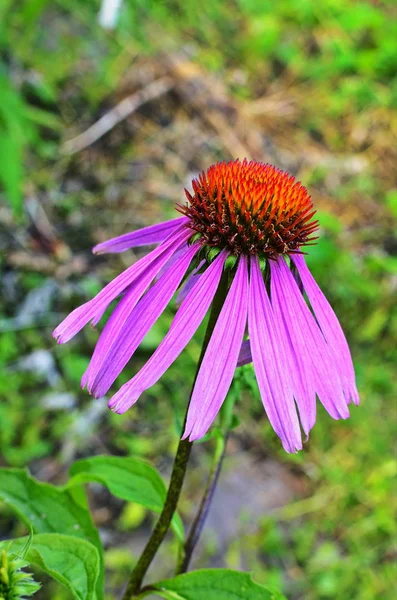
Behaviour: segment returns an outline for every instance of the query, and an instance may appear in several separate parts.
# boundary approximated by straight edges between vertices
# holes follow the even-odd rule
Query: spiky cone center
[[[190,220],[189,226],[199,234],[202,245],[211,248],[228,249],[231,254],[257,255],[272,259],[281,254],[297,253],[302,246],[312,243],[317,238],[312,236],[318,226],[318,222],[312,220],[316,212],[306,188],[291,175],[271,165],[247,160],[216,163],[192,181],[193,194],[185,190],[189,205],[178,207]]]

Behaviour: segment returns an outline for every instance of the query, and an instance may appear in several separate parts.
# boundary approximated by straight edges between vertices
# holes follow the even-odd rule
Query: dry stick
[[[171,77],[165,76],[152,82],[142,89],[124,99],[81,134],[65,142],[62,148],[62,153],[67,154],[72,154],[80,151],[91,145],[103,136],[119,123],[126,118],[144,104],[163,95],[173,88],[175,83]]]
[[[211,87],[211,81],[207,82],[206,73],[196,65],[176,55],[165,56],[165,62],[171,74],[175,78],[179,96],[198,113],[202,120],[213,128],[221,141],[225,149],[234,160],[236,157],[254,159],[256,154],[263,158],[263,146],[262,141],[252,148],[241,139],[242,128],[246,133],[246,125],[242,125],[239,118],[238,105],[228,98],[224,98]],[[237,115],[234,123],[231,123],[227,114],[230,110]]]
[[[175,458],[169,486],[163,509],[157,522],[150,538],[132,573],[122,600],[132,600],[140,593],[142,582],[150,565],[170,526],[179,499],[193,442],[186,440],[180,440]],[[210,315],[192,388],[193,389],[202,361],[227,293],[229,275],[227,271],[224,271],[216,294],[213,303]]]

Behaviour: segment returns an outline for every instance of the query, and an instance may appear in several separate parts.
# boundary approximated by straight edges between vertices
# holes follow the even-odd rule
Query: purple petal
[[[112,253],[120,253],[132,248],[147,245],[161,243],[182,224],[188,223],[188,217],[181,217],[169,221],[160,223],[137,230],[111,239],[97,245],[93,248],[93,252],[97,254]]]
[[[272,305],[280,327],[283,322],[285,328],[293,361],[290,372],[295,396],[298,406],[303,429],[307,435],[315,421],[315,393],[319,396],[320,400],[326,409],[333,418],[347,418],[349,415],[337,369],[324,338],[310,310],[305,301],[293,276],[283,257],[276,261],[270,261],[271,273],[271,291]]]
[[[91,394],[93,390],[93,384],[98,373],[102,365],[106,358],[111,352],[112,347],[140,299],[148,287],[173,256],[170,249],[158,257],[147,270],[143,272],[129,288],[112,313],[103,330],[96,345],[93,355],[87,369],[82,378],[81,385],[83,387],[87,386]],[[179,254],[179,250],[174,254]],[[185,244],[182,246],[186,249]]]
[[[151,268],[156,260],[166,252],[167,261],[173,253],[191,237],[191,230],[182,225],[178,230],[174,232],[159,246],[149,254],[132,265],[118,276],[104,288],[91,300],[76,309],[66,317],[53,333],[53,336],[58,339],[58,343],[65,343],[73,337],[90,321],[98,322],[109,304],[129,286],[135,282],[146,271]],[[155,270],[153,277],[157,274],[158,270]]]
[[[250,344],[250,340],[245,340],[242,344],[239,355],[237,365],[237,367],[243,366],[252,362],[252,357]]]
[[[139,372],[117,392],[109,402],[109,407],[116,412],[123,413],[135,403],[143,391],[154,385],[163,374],[176,359],[190,340],[201,323],[213,299],[219,283],[227,254],[224,250],[203,274],[192,292],[188,294],[179,309],[171,325],[170,329],[152,356]]]
[[[241,256],[236,274],[214,329],[198,374],[192,395],[188,412],[184,438],[188,437],[192,441],[200,438],[206,433],[217,414],[225,398],[231,384],[236,367],[245,329],[247,317],[248,293],[248,273],[247,260],[245,256]]]
[[[198,272],[204,265],[205,261],[203,259],[188,279],[185,284],[180,291],[176,299],[177,306],[180,306],[183,301],[190,292],[201,276]]]
[[[284,286],[279,274],[280,269],[277,262],[270,261],[271,275],[271,302],[277,328],[283,337],[285,346],[285,358],[283,362],[290,375],[295,399],[297,403],[303,430],[308,435],[315,422],[316,416],[316,396],[314,378],[312,371],[310,354],[307,350],[304,336],[304,332],[301,328],[294,313],[295,309],[288,290]]]
[[[251,257],[251,262],[248,316],[248,325],[254,368],[264,407],[272,427],[280,438],[286,451],[293,453],[302,448],[301,433],[288,371],[285,367],[284,360],[284,346],[280,336],[280,331],[276,326],[270,301],[268,297],[257,257]]]
[[[156,276],[154,280],[155,281],[156,281],[165,273],[174,266],[181,256],[185,254],[186,250],[189,248],[189,244],[185,243],[172,255]]]
[[[343,385],[346,398],[348,402],[352,399],[355,404],[359,404],[359,398],[355,382],[355,378],[354,369],[349,348],[341,326],[332,308],[310,272],[307,266],[303,255],[293,255],[292,259],[298,270],[303,285],[320,327],[330,347],[334,359],[338,365],[338,369]]]
[[[193,257],[200,247],[197,243],[186,249],[184,254],[173,267],[164,274],[146,294],[129,314],[119,331],[117,335],[112,335],[112,342],[109,346],[96,372],[91,372],[92,382],[89,386],[90,392],[97,397],[102,397],[108,390],[127,363],[149,330],[164,310],[173,296],[188,268]]]

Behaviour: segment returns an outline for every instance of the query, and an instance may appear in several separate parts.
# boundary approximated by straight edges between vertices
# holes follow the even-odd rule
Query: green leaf
[[[250,574],[226,569],[203,569],[175,577],[175,578],[156,583],[150,588],[167,600],[285,600],[284,596],[280,593],[253,581]]]
[[[21,538],[0,543],[0,550],[4,549],[10,553],[19,554],[30,563],[37,566],[54,579],[69,589],[75,598],[79,600],[93,600],[95,596],[95,589],[100,569],[100,558],[97,548],[85,540],[66,535],[53,533],[35,535],[27,551],[23,552],[28,538]]]
[[[55,487],[49,484],[37,481],[24,469],[2,468],[0,472],[0,499],[9,505],[30,528],[37,534],[52,533],[59,533],[87,540],[97,548],[102,566],[103,562],[103,552],[99,535],[92,520],[88,507],[84,487],[75,486],[70,490]],[[103,568],[97,584],[97,600],[103,599]]]
[[[26,117],[25,112],[26,105],[22,97],[14,87],[8,77],[0,69],[0,87],[1,91],[0,114],[0,183],[4,188],[6,196],[16,215],[20,215],[22,211],[22,194],[24,171],[24,151],[27,144],[34,136],[35,128]]]
[[[142,461],[128,457],[119,457],[103,455],[81,460],[74,463],[71,468],[70,473],[72,478],[65,487],[69,488],[74,485],[93,481],[101,483],[108,488],[111,494],[119,498],[130,502],[134,502],[156,512],[161,512],[166,496],[166,488],[163,480],[157,471],[150,465]],[[172,523],[174,531],[179,540],[183,542],[184,538],[183,524],[179,516],[175,514]]]
[[[23,165],[23,145],[8,132],[0,130],[0,182],[3,186],[9,203],[16,215],[20,215],[22,210],[22,185],[24,172]]]
[[[10,6],[11,6],[12,0],[3,0],[0,6],[0,19],[4,19],[6,16]]]
[[[40,109],[36,107],[31,106],[27,106],[25,112],[27,117],[36,124],[58,131],[62,130],[62,124],[60,118],[56,115],[46,110]]]

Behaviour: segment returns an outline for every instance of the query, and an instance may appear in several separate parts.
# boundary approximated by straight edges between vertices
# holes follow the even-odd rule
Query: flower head
[[[41,585],[33,580],[32,574],[22,570],[30,564],[15,555],[8,555],[4,549],[0,555],[0,600],[22,600],[35,594],[40,589]]]
[[[54,335],[61,343],[69,340],[88,322],[97,323],[110,303],[119,296],[119,301],[104,328],[82,382],[97,398],[106,393],[183,282],[179,297],[180,306],[167,334],[143,368],[110,399],[109,407],[120,414],[132,406],[143,392],[155,383],[183,350],[203,320],[214,298],[223,273],[228,270],[230,287],[209,342],[196,380],[189,407],[184,437],[194,440],[204,435],[217,415],[231,384],[236,367],[252,360],[265,411],[286,451],[293,452],[302,448],[301,427],[307,436],[316,421],[316,395],[334,419],[348,418],[348,403],[358,401],[354,371],[347,342],[335,314],[307,268],[301,247],[313,243],[317,224],[313,219],[315,211],[306,189],[290,175],[270,165],[237,160],[214,165],[192,182],[193,193],[186,191],[188,205],[179,207],[182,217],[109,240],[95,247],[94,252],[120,252],[133,247],[148,244],[158,244],[157,248],[119,275],[94,298],[71,313],[55,330]]]
[[[227,248],[232,254],[262,255],[268,258],[275,258],[280,254],[285,254],[297,251],[302,244],[307,244],[314,239],[311,235],[317,228],[317,221],[311,221],[315,211],[306,189],[289,174],[271,165],[237,160],[229,163],[219,163],[212,166],[192,182],[193,195],[186,190],[189,206],[179,208],[190,220],[190,226],[202,236],[201,242],[209,246]]]

